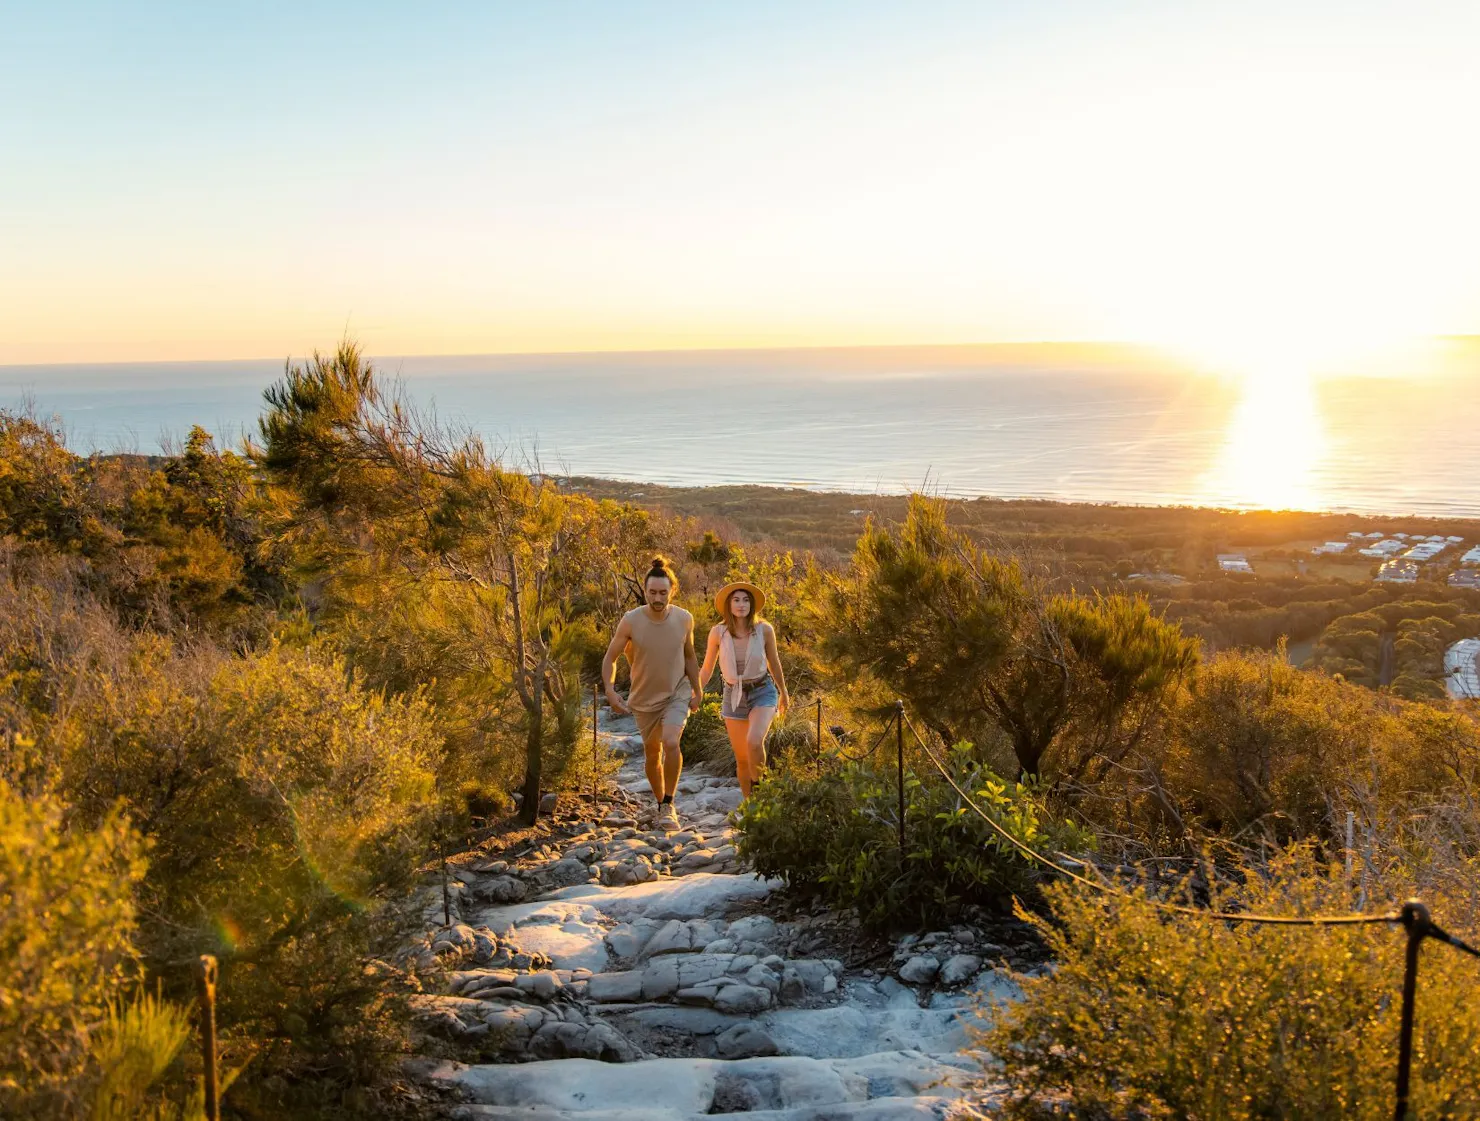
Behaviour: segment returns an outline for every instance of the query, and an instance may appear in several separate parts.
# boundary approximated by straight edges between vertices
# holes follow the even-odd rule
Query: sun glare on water
[[[1219,452],[1200,489],[1206,501],[1218,505],[1274,509],[1314,509],[1323,506],[1315,475],[1326,451],[1326,435],[1310,377],[1296,374],[1288,377],[1252,376],[1245,379]]]

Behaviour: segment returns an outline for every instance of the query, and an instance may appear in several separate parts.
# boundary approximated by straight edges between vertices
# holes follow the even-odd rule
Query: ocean
[[[1398,375],[1242,380],[1205,374],[1131,347],[1031,346],[374,358],[411,399],[447,422],[479,431],[510,460],[546,471],[676,485],[750,483],[868,493],[922,489],[953,496],[1031,497],[1144,505],[1175,504],[1480,517],[1480,345],[1455,341],[1443,361]],[[142,364],[0,367],[0,407],[15,409],[28,399],[41,413],[61,415],[74,451],[158,451],[200,423],[228,444],[254,432],[264,390],[283,374],[281,360]]]

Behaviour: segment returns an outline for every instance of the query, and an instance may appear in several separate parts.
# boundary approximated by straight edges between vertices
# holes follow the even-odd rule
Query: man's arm
[[[691,695],[689,706],[690,712],[698,712],[702,705],[703,687],[699,670],[699,663],[696,655],[693,632],[693,618],[691,614],[684,648],[685,672],[691,684]]]
[[[602,660],[601,671],[601,681],[607,701],[614,712],[624,715],[631,712],[614,687],[616,659],[622,654],[630,640],[630,627],[625,615],[617,627]]]

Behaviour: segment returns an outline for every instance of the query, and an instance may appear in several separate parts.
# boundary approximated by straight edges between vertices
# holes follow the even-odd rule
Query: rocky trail
[[[1029,934],[1013,945],[1012,922],[986,933],[966,927],[911,936],[878,950],[845,918],[823,912],[790,914],[773,895],[780,887],[740,868],[727,819],[740,797],[737,781],[690,771],[679,786],[680,832],[640,828],[635,815],[617,809],[597,822],[581,822],[512,863],[469,853],[453,861],[452,927],[444,926],[441,887],[426,897],[426,935],[403,955],[446,982],[413,998],[421,1032],[498,1061],[471,1064],[426,1058],[412,1064],[417,1077],[453,1101],[448,1116],[469,1121],[675,1121],[733,1113],[776,1121],[887,1121],[946,1117],[970,1081],[976,1102],[995,1093],[963,1050],[981,991],[989,1001],[1014,997],[1012,969],[1027,966]],[[634,725],[604,712],[600,735],[626,760],[617,780],[634,810],[648,790]]]

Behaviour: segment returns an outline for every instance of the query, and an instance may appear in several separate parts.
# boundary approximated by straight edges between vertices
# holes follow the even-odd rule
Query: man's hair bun
[[[672,568],[669,559],[660,554],[652,558],[650,568],[645,578],[663,578],[668,580],[676,592],[678,586],[678,579]]]

